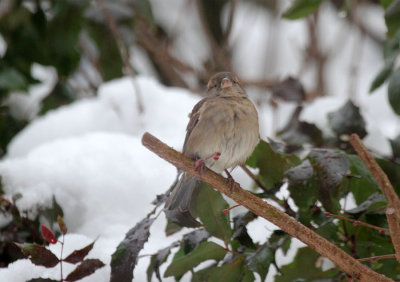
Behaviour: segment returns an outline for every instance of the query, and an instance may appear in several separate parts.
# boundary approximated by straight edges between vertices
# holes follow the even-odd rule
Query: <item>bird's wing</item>
[[[190,119],[186,129],[186,135],[183,147],[183,153],[185,153],[186,149],[186,145],[190,135],[193,130],[196,126],[199,120],[200,116],[200,109],[202,106],[209,98],[206,97],[201,100],[193,107],[192,111],[189,116]]]

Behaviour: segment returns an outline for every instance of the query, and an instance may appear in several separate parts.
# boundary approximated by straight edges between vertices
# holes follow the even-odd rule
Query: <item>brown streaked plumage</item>
[[[244,163],[253,151],[259,140],[258,116],[254,105],[248,98],[244,90],[240,85],[238,79],[232,74],[228,72],[221,72],[213,76],[208,83],[206,97],[197,103],[191,112],[182,153],[193,159],[208,159],[204,161],[206,166],[218,173]],[[192,215],[191,207],[198,191],[199,181],[184,172],[180,179],[172,191],[165,205],[165,213],[169,219],[181,225],[192,227],[199,225]],[[216,153],[220,153],[219,159],[215,160],[209,157]]]

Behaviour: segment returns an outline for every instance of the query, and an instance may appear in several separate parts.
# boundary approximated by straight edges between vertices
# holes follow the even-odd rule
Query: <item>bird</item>
[[[233,181],[228,170],[244,163],[251,154],[259,141],[259,129],[258,114],[256,108],[247,95],[236,76],[229,72],[221,72],[214,75],[209,79],[205,97],[194,106],[189,118],[182,153],[195,161],[195,166],[201,168],[205,166],[217,173],[226,172],[229,178]],[[164,212],[169,220],[182,226],[191,227],[196,227],[200,225],[193,215],[196,197],[201,186],[201,181],[183,172],[178,172],[178,179],[173,186],[164,208]]]

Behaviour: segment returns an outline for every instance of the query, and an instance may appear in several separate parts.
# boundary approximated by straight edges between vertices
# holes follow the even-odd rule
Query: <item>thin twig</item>
[[[388,202],[390,207],[394,208],[397,217],[400,218],[400,201],[389,180],[387,176],[363,144],[358,135],[353,133],[350,138],[350,142],[355,150],[372,174],[376,181],[379,187],[380,187]]]
[[[400,230],[399,219],[396,214],[394,209],[390,207],[386,209],[386,215],[389,227],[391,234],[391,238],[395,251],[396,258],[399,263],[400,261]]]
[[[326,212],[328,213],[325,213],[326,216],[333,217],[347,221],[353,222],[354,225],[360,225],[368,227],[372,229],[379,230],[377,231],[384,232],[389,232],[389,229],[376,226],[370,224],[357,220],[353,219],[343,216],[330,213]]]
[[[358,261],[362,262],[365,261],[374,261],[382,259],[396,258],[396,255],[394,254],[390,254],[386,255],[383,255],[370,257],[358,259]]]
[[[319,253],[323,256],[328,258],[344,271],[352,277],[356,277],[361,281],[393,281],[382,274],[377,273],[361,263],[339,248],[288,215],[249,192],[240,188],[240,185],[236,183],[236,189],[231,189],[232,186],[228,179],[206,168],[202,171],[201,176],[195,168],[194,161],[163,143],[149,133],[145,133],[142,138],[142,144],[150,150],[159,156],[192,176],[201,180],[245,207],[252,212],[278,226],[284,231],[292,236],[297,238]]]
[[[126,73],[132,78],[131,82],[132,81],[136,97],[138,109],[139,113],[142,113],[144,110],[140,89],[135,79],[135,72],[130,62],[130,56],[128,51],[123,41],[118,32],[117,27],[114,20],[111,16],[104,4],[103,0],[97,0],[98,3],[113,36],[116,41],[118,47],[123,61],[125,66]]]

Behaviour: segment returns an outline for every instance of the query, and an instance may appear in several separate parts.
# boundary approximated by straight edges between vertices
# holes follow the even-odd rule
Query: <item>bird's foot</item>
[[[204,171],[206,166],[205,165],[205,161],[211,159],[211,158],[215,161],[217,161],[219,158],[221,154],[220,152],[216,152],[211,155],[205,158],[201,158],[195,161],[194,166],[195,170],[199,172],[200,176],[201,178],[201,176]]]
[[[240,185],[236,182],[235,181],[231,175],[228,171],[229,170],[225,169],[225,172],[227,175],[228,182],[230,186],[230,194],[232,194],[235,189],[239,189],[240,187]]]

